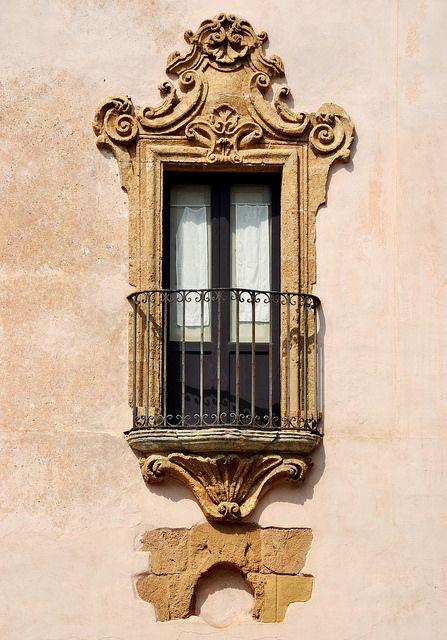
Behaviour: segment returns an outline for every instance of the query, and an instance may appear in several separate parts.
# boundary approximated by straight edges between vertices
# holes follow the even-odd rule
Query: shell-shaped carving
[[[148,482],[160,482],[166,475],[179,480],[190,488],[200,505],[206,517],[212,520],[238,520],[247,517],[253,510],[264,493],[274,484],[282,480],[287,480],[299,483],[303,480],[308,469],[311,465],[311,460],[295,456],[291,457],[278,455],[263,455],[245,456],[233,454],[206,457],[179,453],[172,453],[167,455],[155,454],[141,460],[141,467],[144,479]]]

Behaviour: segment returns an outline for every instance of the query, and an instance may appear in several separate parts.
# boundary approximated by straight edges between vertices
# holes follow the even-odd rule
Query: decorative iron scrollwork
[[[129,296],[135,313],[131,319],[130,398],[133,409],[133,426],[125,435],[133,449],[146,456],[141,466],[147,481],[159,481],[166,475],[180,480],[192,489],[207,516],[214,519],[240,519],[249,514],[263,493],[275,482],[286,479],[301,483],[310,465],[308,457],[321,441],[318,385],[319,357],[316,300],[311,294],[315,278],[315,214],[326,197],[328,169],[338,160],[348,161],[355,127],[345,111],[331,102],[310,113],[292,109],[287,101],[291,90],[286,86],[279,88],[270,101],[271,82],[284,76],[284,66],[278,55],[265,55],[266,32],[256,33],[247,21],[232,14],[222,13],[184,35],[190,51],[170,54],[166,68],[176,79],[160,84],[161,102],[154,106],[135,107],[128,96],[121,95],[105,100],[96,111],[93,124],[98,146],[107,148],[117,157],[122,185],[129,192],[130,283],[149,289]],[[281,233],[288,237],[281,249],[283,292],[215,291],[168,291],[162,289],[162,240],[163,174],[165,167],[194,170],[214,166],[231,169],[244,163],[254,170],[282,171],[281,202]],[[166,354],[168,305],[185,304],[196,294],[201,302],[218,305],[229,295],[237,310],[244,296],[255,305],[267,295],[266,302],[278,311],[280,364],[278,409],[273,411],[272,394],[269,390],[268,410],[238,407],[237,383],[234,403],[221,406],[219,398],[207,413],[200,393],[198,414],[166,405]]]

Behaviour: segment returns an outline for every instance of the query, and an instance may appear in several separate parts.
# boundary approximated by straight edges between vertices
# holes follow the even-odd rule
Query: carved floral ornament
[[[315,277],[315,218],[318,207],[325,201],[328,170],[335,161],[348,161],[354,132],[353,123],[343,109],[329,102],[312,113],[291,110],[286,103],[290,92],[287,86],[279,87],[270,102],[265,96],[273,80],[284,77],[284,67],[280,57],[263,53],[266,33],[256,33],[247,21],[231,14],[221,14],[202,23],[196,32],[186,31],[185,38],[191,49],[186,53],[173,52],[168,58],[166,71],[177,78],[177,87],[167,79],[159,87],[162,100],[157,106],[135,107],[127,95],[109,98],[100,105],[95,114],[93,126],[98,146],[109,149],[118,161],[122,184],[129,194],[129,278],[131,285],[141,289],[161,289],[162,239],[163,169],[187,168],[191,170],[213,168],[234,170],[247,166],[253,171],[266,169],[282,172],[281,201],[281,266],[281,285],[284,290],[311,293]],[[312,464],[310,455],[322,440],[318,431],[305,431],[297,427],[264,433],[260,430],[202,430],[161,429],[154,425],[145,429],[132,428],[126,435],[128,442],[139,455],[143,476],[147,482],[158,482],[168,475],[182,482],[191,489],[207,517],[214,520],[241,519],[249,515],[261,497],[274,483],[286,480],[300,484]],[[159,356],[156,351],[153,358],[158,377],[151,381],[157,405],[163,384]],[[295,424],[301,423],[297,413]]]
[[[343,109],[331,104],[324,105],[315,113],[293,112],[284,101],[290,93],[288,86],[277,89],[272,104],[264,99],[264,95],[271,85],[271,81],[284,75],[282,59],[275,55],[267,57],[261,49],[268,36],[263,32],[257,35],[248,22],[233,15],[221,14],[214,19],[204,21],[196,33],[189,31],[185,32],[185,39],[192,47],[186,55],[175,52],[168,57],[167,71],[177,76],[184,95],[180,97],[171,81],[164,81],[159,88],[163,101],[155,107],[135,108],[129,96],[118,96],[105,101],[97,110],[93,126],[99,145],[110,147],[116,153],[116,145],[128,146],[141,138],[161,138],[169,133],[182,138],[184,143],[205,148],[207,163],[239,163],[244,161],[244,149],[257,148],[273,141],[284,141],[289,143],[308,142],[315,155],[332,155],[347,161],[353,134],[353,124]],[[224,78],[217,78],[214,71],[224,72]],[[232,92],[233,87],[240,92]]]

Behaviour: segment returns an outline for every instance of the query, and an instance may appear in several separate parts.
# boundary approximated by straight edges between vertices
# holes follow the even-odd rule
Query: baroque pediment
[[[132,306],[129,339],[129,399],[133,410],[132,427],[125,435],[128,442],[141,458],[142,472],[146,482],[160,482],[166,477],[176,478],[191,489],[208,519],[237,520],[248,516],[266,491],[277,482],[289,481],[300,484],[311,465],[310,455],[321,444],[320,417],[320,357],[317,303],[308,304],[316,278],[315,235],[317,210],[325,200],[329,168],[338,160],[348,161],[355,126],[344,110],[331,102],[310,113],[289,108],[290,89],[284,85],[272,92],[272,85],[284,76],[284,65],[278,56],[265,54],[266,32],[256,33],[248,22],[231,14],[221,14],[185,34],[188,51],[169,55],[166,70],[170,77],[160,84],[161,101],[154,106],[135,106],[127,94],[106,99],[96,111],[93,124],[97,145],[109,149],[117,159],[123,188],[129,193],[129,283],[138,290],[129,296]],[[281,174],[280,213],[280,277],[283,300],[278,316],[280,410],[277,424],[272,423],[273,413],[263,419],[252,410],[249,425],[238,416],[226,423],[222,412],[194,414],[195,423],[186,428],[187,413],[171,416],[167,411],[168,386],[167,357],[169,304],[176,301],[164,287],[163,264],[166,249],[164,241],[168,213],[164,209],[167,172],[238,172],[242,166],[251,174],[265,172]],[[290,301],[296,296],[304,303],[298,305]],[[256,389],[253,372],[252,389]]]
[[[169,141],[203,149],[205,163],[244,163],[244,150],[269,147],[273,144],[308,144],[313,154],[348,160],[353,134],[353,123],[343,109],[331,103],[326,104],[313,113],[292,110],[286,102],[291,90],[285,85],[275,92],[272,102],[265,97],[273,79],[281,78],[284,74],[282,59],[275,55],[267,56],[262,49],[267,38],[265,31],[257,34],[248,22],[231,14],[222,14],[203,22],[195,33],[187,31],[184,38],[191,48],[186,54],[175,52],[169,56],[166,71],[177,77],[176,84],[170,80],[163,81],[159,87],[162,100],[157,106],[136,107],[128,96],[119,96],[108,99],[97,110],[93,124],[98,145],[110,148],[118,156],[121,149],[134,145],[140,138],[156,142]]]

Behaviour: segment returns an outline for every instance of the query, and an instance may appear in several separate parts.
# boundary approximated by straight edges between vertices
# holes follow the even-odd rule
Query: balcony
[[[263,451],[309,454],[320,441],[320,346],[318,342],[318,312],[320,301],[316,296],[303,293],[264,291],[230,288],[190,290],[148,290],[135,292],[128,297],[131,304],[131,402],[133,409],[133,428],[125,434],[132,447],[142,452],[183,450],[197,453],[234,451],[251,453]]]

